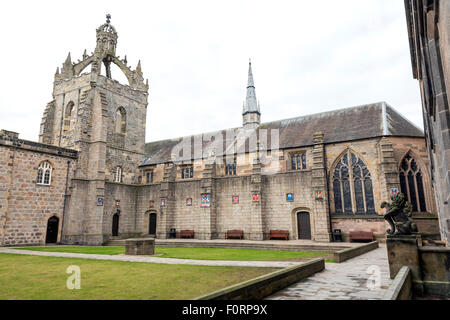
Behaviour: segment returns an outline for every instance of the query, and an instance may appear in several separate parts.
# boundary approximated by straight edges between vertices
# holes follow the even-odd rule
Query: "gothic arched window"
[[[125,134],[126,132],[126,112],[124,108],[123,107],[119,107],[116,111],[115,120],[115,132],[118,133]]]
[[[335,167],[332,178],[332,184],[334,196],[335,213],[360,214],[375,212],[372,183],[370,173],[365,163],[352,152],[349,149],[342,157]]]
[[[38,168],[37,180],[37,184],[46,185],[50,185],[51,183],[51,178],[52,168],[49,162],[45,161],[41,162]]]
[[[408,200],[413,206],[413,211],[419,211],[426,212],[426,205],[424,189],[423,178],[421,171],[414,158],[408,153],[403,159],[400,166],[400,172],[399,176],[400,178],[400,182],[401,192],[405,194]]]
[[[63,130],[66,131],[70,129],[71,124],[72,114],[74,108],[74,104],[71,100],[67,105],[64,112],[64,125]]]

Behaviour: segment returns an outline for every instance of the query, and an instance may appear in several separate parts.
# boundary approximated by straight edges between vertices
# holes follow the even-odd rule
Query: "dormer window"
[[[304,153],[296,153],[291,155],[291,170],[302,170],[306,169],[306,154]]]

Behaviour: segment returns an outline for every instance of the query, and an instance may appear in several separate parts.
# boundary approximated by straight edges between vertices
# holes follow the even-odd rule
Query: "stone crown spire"
[[[255,112],[260,113],[260,109],[256,97],[254,82],[252,70],[251,61],[249,61],[248,79],[246,99],[243,108],[243,114],[245,114],[251,112]]]

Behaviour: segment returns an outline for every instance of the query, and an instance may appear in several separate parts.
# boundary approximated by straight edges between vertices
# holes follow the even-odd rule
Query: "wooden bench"
[[[226,235],[226,239],[234,238],[243,239],[244,234],[243,230],[227,230]]]
[[[180,230],[180,235],[179,233],[180,238],[194,238],[194,232],[195,234],[194,230]]]
[[[373,232],[365,231],[350,231],[349,234],[349,238],[350,242],[352,242],[356,240],[359,241],[374,241],[374,236]]]
[[[268,238],[270,239],[268,240],[275,238],[282,238],[286,240],[289,240],[289,231],[287,230],[270,230]]]

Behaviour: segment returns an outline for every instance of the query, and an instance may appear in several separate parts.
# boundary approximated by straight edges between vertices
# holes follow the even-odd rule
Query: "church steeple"
[[[256,97],[254,82],[252,70],[251,61],[249,61],[248,78],[247,90],[246,99],[244,103],[242,112],[243,118],[243,127],[247,129],[251,129],[255,128],[260,125],[260,107]]]

